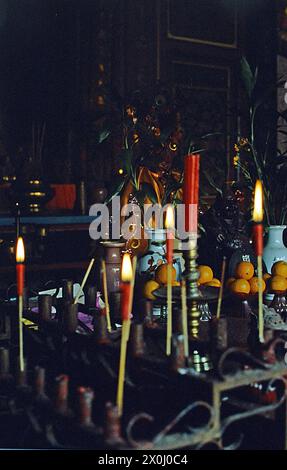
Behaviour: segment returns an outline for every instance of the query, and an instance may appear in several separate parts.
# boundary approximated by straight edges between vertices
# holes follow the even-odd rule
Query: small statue
[[[256,265],[256,262],[247,232],[247,228],[243,212],[240,208],[235,194],[230,186],[227,183],[224,189],[222,195],[218,195],[214,204],[209,210],[202,215],[201,219],[201,223],[205,233],[200,240],[201,253],[205,253],[206,261],[210,264],[212,259],[215,273],[220,276],[223,255],[227,257],[229,274],[231,277],[237,264],[241,261],[250,261]],[[199,262],[205,262],[202,258]]]

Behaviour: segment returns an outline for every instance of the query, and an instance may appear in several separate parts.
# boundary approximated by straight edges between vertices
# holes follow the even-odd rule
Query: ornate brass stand
[[[199,275],[197,269],[197,239],[192,237],[189,241],[189,246],[185,253],[185,269],[186,285],[187,297],[188,319],[189,332],[190,350],[190,354],[188,362],[188,366],[199,372],[209,370],[212,368],[209,357],[203,350],[203,345],[199,337],[199,330],[201,313],[198,307],[198,303],[197,301],[200,295],[198,285],[198,279]]]
[[[189,326],[190,340],[198,339],[199,335],[199,322],[201,314],[198,307],[196,299],[199,297],[198,280],[199,275],[197,269],[197,245],[196,240],[189,240],[189,247],[185,254],[186,285],[187,293],[188,319]]]

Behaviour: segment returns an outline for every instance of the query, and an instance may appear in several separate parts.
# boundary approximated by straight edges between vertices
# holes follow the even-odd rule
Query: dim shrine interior
[[[0,249],[1,273],[13,273],[14,220],[17,213],[15,203],[19,203],[21,216],[30,218],[22,227],[31,257],[29,261],[31,271],[60,269],[59,275],[81,271],[91,250],[87,215],[91,204],[104,201],[117,191],[129,171],[133,158],[136,166],[143,166],[153,175],[180,174],[183,156],[187,149],[186,144],[203,147],[200,176],[201,202],[203,209],[209,206],[226,181],[241,181],[240,171],[234,167],[234,145],[240,136],[248,136],[248,105],[241,78],[240,59],[245,55],[253,72],[258,66],[258,87],[263,92],[277,81],[277,55],[286,55],[285,2],[268,0],[108,0],[0,0],[1,85],[0,90],[0,226],[1,240]],[[276,99],[274,95],[261,109],[260,120],[264,123],[267,115],[275,118]],[[278,50],[278,22],[282,23],[280,42]]]
[[[203,448],[213,444],[217,448],[287,449],[285,392],[286,358],[286,262],[265,271],[262,265],[263,229],[271,225],[283,225],[287,215],[287,128],[287,0],[0,0],[0,435],[0,448],[125,449],[138,447],[147,450]],[[109,240],[102,244],[90,237],[90,207],[99,202],[112,207],[118,194],[121,206],[135,201],[143,212],[144,203],[193,203],[198,218],[189,217],[189,232],[198,231],[198,243],[190,243],[185,252],[176,240],[150,226],[151,240],[140,237],[126,243],[111,234],[117,218],[108,213]],[[257,207],[252,220],[252,194],[259,174]],[[273,306],[265,310],[265,300],[274,294]],[[16,257],[16,240],[19,233],[24,237],[17,244],[22,250]],[[171,213],[168,228],[172,232],[174,221]],[[261,209],[264,194],[264,217]]]

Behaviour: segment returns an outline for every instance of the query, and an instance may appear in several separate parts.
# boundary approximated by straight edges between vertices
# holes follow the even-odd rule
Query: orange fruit
[[[167,270],[168,264],[164,263],[157,268],[155,272],[155,281],[159,283],[160,284],[167,284]],[[173,283],[176,279],[176,270],[173,266],[172,268],[172,281]]]
[[[172,282],[172,286],[180,286],[181,285],[180,282],[175,280],[175,281]]]
[[[259,292],[260,281],[258,277],[254,277],[249,280],[250,288],[250,294],[253,295]],[[262,288],[263,292],[264,292],[266,288],[266,284],[264,280],[262,280]]]
[[[205,265],[199,265],[198,268],[199,274],[199,278],[198,280],[199,284],[204,284],[208,282],[212,281],[213,277],[213,272],[211,268],[209,266]]]
[[[276,275],[272,277],[269,282],[270,282],[270,290],[275,293],[281,293],[285,291],[286,291],[287,286],[287,282],[285,278],[281,276],[277,275]]]
[[[160,287],[160,284],[157,282],[153,280],[148,280],[144,285],[143,290],[143,294],[145,298],[151,300],[155,300],[156,298],[153,294],[154,291]]]
[[[284,277],[286,280],[287,276],[287,262],[283,261],[278,261],[272,265],[272,275],[274,276],[278,275]]]
[[[271,274],[267,273],[264,273],[263,277],[264,281],[267,281],[272,277]]]
[[[236,268],[236,277],[240,279],[244,279],[247,280],[251,279],[254,275],[254,266],[249,262],[243,261],[239,263]]]
[[[221,285],[221,283],[219,279],[215,278],[214,278],[209,282],[204,284],[204,285],[214,287],[218,287],[218,289]]]
[[[249,282],[245,279],[237,279],[231,284],[231,291],[237,295],[242,296],[248,295],[250,292],[250,286]]]
[[[227,289],[231,289],[231,285],[236,279],[234,277],[230,277],[232,278],[227,279],[226,284],[227,285],[225,285]]]

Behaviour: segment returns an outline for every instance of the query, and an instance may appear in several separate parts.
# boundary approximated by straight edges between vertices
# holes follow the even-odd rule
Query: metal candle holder
[[[208,355],[202,351],[202,343],[199,337],[199,332],[201,312],[198,306],[198,299],[200,295],[198,283],[199,274],[197,268],[197,239],[190,239],[188,248],[185,252],[185,275],[186,283],[187,305],[188,326],[189,330],[190,354],[188,360],[188,366],[199,372],[211,370],[212,366]]]
[[[0,348],[0,380],[5,379],[9,376],[10,366],[10,360],[9,351],[7,348],[1,347]]]
[[[185,271],[187,300],[188,316],[189,334],[189,338],[191,341],[198,340],[199,334],[199,324],[201,313],[198,306],[197,301],[199,296],[198,281],[199,275],[197,269],[197,245],[196,240],[189,240],[189,248],[185,252]]]
[[[47,294],[43,294],[38,296],[38,302],[39,316],[41,320],[48,321],[51,319],[52,315],[52,296]]]

